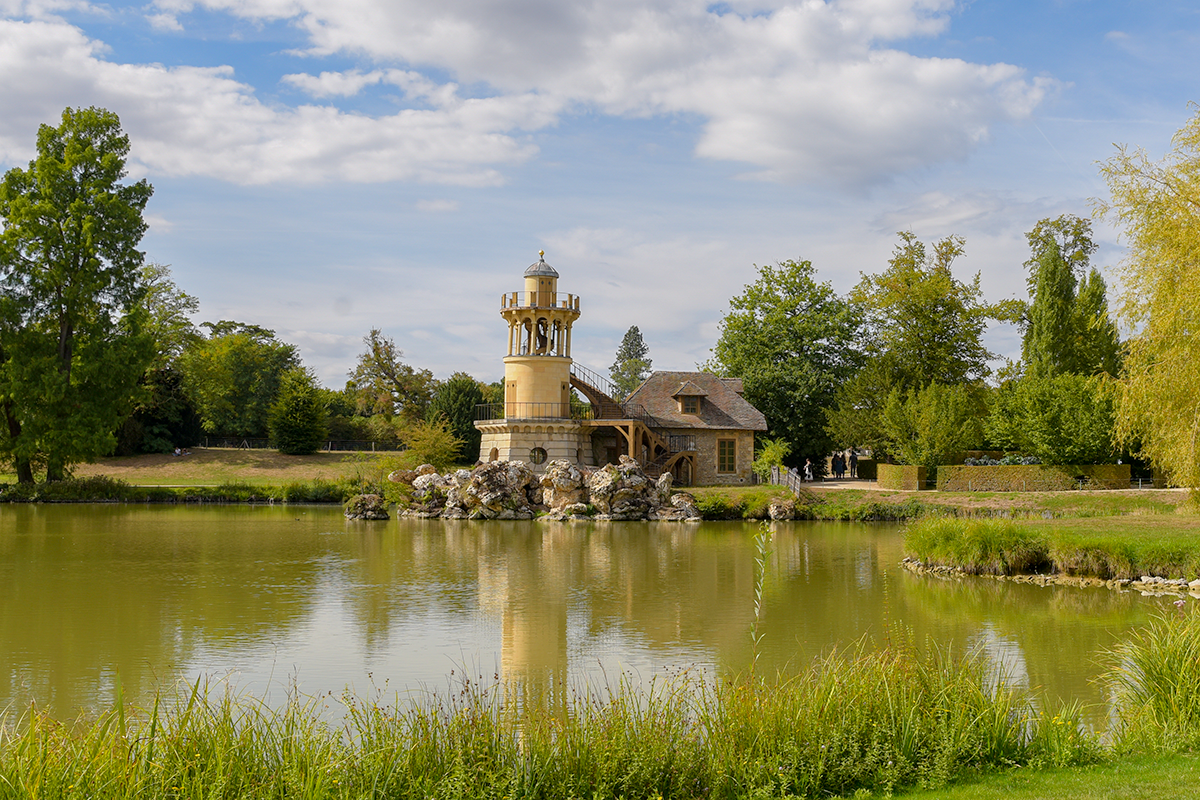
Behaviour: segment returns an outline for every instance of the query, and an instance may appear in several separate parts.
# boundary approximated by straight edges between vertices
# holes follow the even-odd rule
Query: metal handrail
[[[533,292],[517,291],[505,293],[502,297],[501,309],[518,308],[559,308],[579,311],[579,296],[575,294],[556,291],[537,291]]]
[[[530,402],[502,402],[475,405],[475,421],[487,421],[511,419],[558,419],[589,420],[595,418],[591,404]]]
[[[604,394],[615,403],[622,405],[616,398],[620,391],[609,379],[573,360],[570,373]]]

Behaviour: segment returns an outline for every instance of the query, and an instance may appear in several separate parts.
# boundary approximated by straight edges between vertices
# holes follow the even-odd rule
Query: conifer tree
[[[627,330],[616,352],[614,362],[609,368],[612,382],[622,396],[616,400],[622,400],[635,390],[650,373],[651,361],[648,357],[649,350],[638,328],[635,324]]]

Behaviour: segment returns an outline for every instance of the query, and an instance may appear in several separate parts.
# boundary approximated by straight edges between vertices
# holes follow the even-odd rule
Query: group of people
[[[857,478],[858,458],[856,452],[852,450],[848,458],[841,452],[833,454],[830,465],[832,476],[838,480],[844,479],[848,470],[851,478]],[[814,469],[811,459],[807,459],[803,469],[803,480],[810,482],[814,480]]]
[[[839,480],[844,479],[848,468],[851,478],[856,478],[858,461],[857,454],[852,450],[848,458],[841,452],[835,453],[831,461],[831,470],[835,478]]]

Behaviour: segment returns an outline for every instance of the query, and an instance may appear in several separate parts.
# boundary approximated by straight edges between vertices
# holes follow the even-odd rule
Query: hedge
[[[927,470],[924,466],[877,464],[877,482],[879,488],[915,491],[924,489],[926,485]]]
[[[1055,465],[939,466],[937,476],[937,490],[942,491],[988,491],[1011,492],[1028,491],[1058,491],[1083,488],[1127,489],[1130,485],[1131,473],[1130,464],[1116,465]]]
[[[857,466],[856,472],[859,479],[875,481],[877,478],[877,463],[872,459],[860,459]]]

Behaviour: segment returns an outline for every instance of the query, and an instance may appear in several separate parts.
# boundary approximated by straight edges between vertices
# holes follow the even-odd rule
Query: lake
[[[688,668],[714,673],[744,671],[752,664],[758,523],[565,523],[410,520],[348,522],[336,507],[2,505],[0,517],[0,709],[35,702],[64,718],[111,704],[118,676],[126,696],[141,703],[159,689],[204,675],[272,700],[295,684],[305,694],[444,688],[452,671],[466,670],[535,686],[648,680],[655,674]],[[1099,655],[1127,630],[1170,606],[1170,600],[1100,589],[1031,586],[984,579],[949,580],[911,574],[898,566],[903,555],[900,528],[890,524],[775,522],[765,572],[757,670],[794,669],[837,647],[886,645],[905,637],[958,652],[977,648],[1013,682],[1055,698],[1102,704],[1106,691],[1093,680],[1102,668]]]

